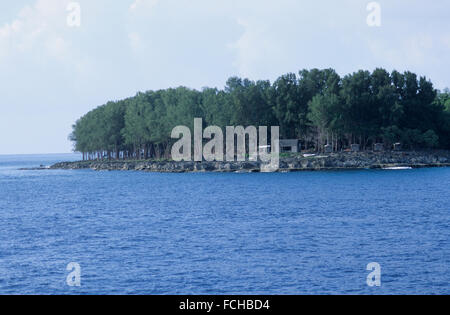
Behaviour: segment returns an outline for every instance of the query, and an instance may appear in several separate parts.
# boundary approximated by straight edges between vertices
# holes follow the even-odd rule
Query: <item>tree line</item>
[[[258,81],[233,77],[228,80],[224,89],[204,88],[200,91],[183,87],[140,93],[133,97],[117,101],[112,101],[91,111],[79,119],[73,126],[73,131],[69,137],[74,143],[74,150],[83,153],[83,159],[144,159],[169,157],[174,140],[170,138],[172,129],[176,126],[182,125],[193,128],[194,118],[201,118],[209,126],[215,125],[224,128],[228,126],[280,126],[281,139],[300,139],[304,150],[322,151],[325,145],[331,145],[334,151],[344,150],[352,144],[359,144],[362,149],[369,149],[375,143],[383,143],[388,148],[399,142],[405,149],[420,149],[433,148],[450,149],[450,91],[439,92],[433,86],[432,82],[411,72],[389,72],[383,69],[377,69],[372,72],[362,70],[342,77],[332,69],[313,69],[283,75],[274,82]]]

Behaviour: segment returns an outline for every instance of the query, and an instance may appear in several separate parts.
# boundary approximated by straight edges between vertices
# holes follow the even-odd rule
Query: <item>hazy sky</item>
[[[450,15],[448,0],[380,0],[381,14],[381,27],[370,27],[367,22],[369,0],[167,0],[16,0],[0,1],[0,154],[33,153],[62,153],[71,151],[72,146],[67,137],[75,120],[88,111],[108,101],[132,96],[138,91],[180,86],[199,88],[206,86],[222,88],[229,77],[235,75],[257,79],[275,79],[282,74],[306,68],[334,68],[342,75],[361,69],[372,70],[377,67],[401,71],[410,70],[431,79],[440,90],[450,85]],[[70,27],[67,23],[67,4],[78,1],[81,9],[81,27]]]

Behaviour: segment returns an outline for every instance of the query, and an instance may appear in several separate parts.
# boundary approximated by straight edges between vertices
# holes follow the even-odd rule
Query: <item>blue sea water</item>
[[[450,294],[450,168],[397,171],[337,171],[278,174],[161,174],[137,172],[109,172],[49,170],[45,171],[19,171],[18,168],[52,164],[59,161],[80,159],[75,155],[42,155],[38,156],[0,156],[0,294]],[[365,281],[369,273],[365,267],[372,262],[378,262],[382,268],[381,287],[369,287]],[[70,287],[66,284],[67,264],[75,262],[81,266],[81,287]]]

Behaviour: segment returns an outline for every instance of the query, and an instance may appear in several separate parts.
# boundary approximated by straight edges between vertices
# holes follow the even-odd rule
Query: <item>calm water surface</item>
[[[39,156],[0,156],[0,294],[316,294],[378,294],[409,293],[450,294],[450,168],[397,171],[310,172],[282,174],[160,174],[133,172],[53,171],[17,171],[21,167],[48,165],[58,161],[80,159],[75,155],[43,155]],[[71,262],[78,262],[82,269],[82,285],[78,289],[66,286],[66,265]],[[368,288],[366,265],[377,261],[382,266],[382,287]]]

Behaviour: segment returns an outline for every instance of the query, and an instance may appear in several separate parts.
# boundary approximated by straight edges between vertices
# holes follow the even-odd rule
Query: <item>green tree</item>
[[[338,95],[328,93],[324,95],[316,95],[309,104],[309,109],[308,118],[311,122],[313,126],[317,129],[317,148],[321,148],[325,144],[330,144],[330,136],[336,131],[337,124],[340,117],[341,103]]]

